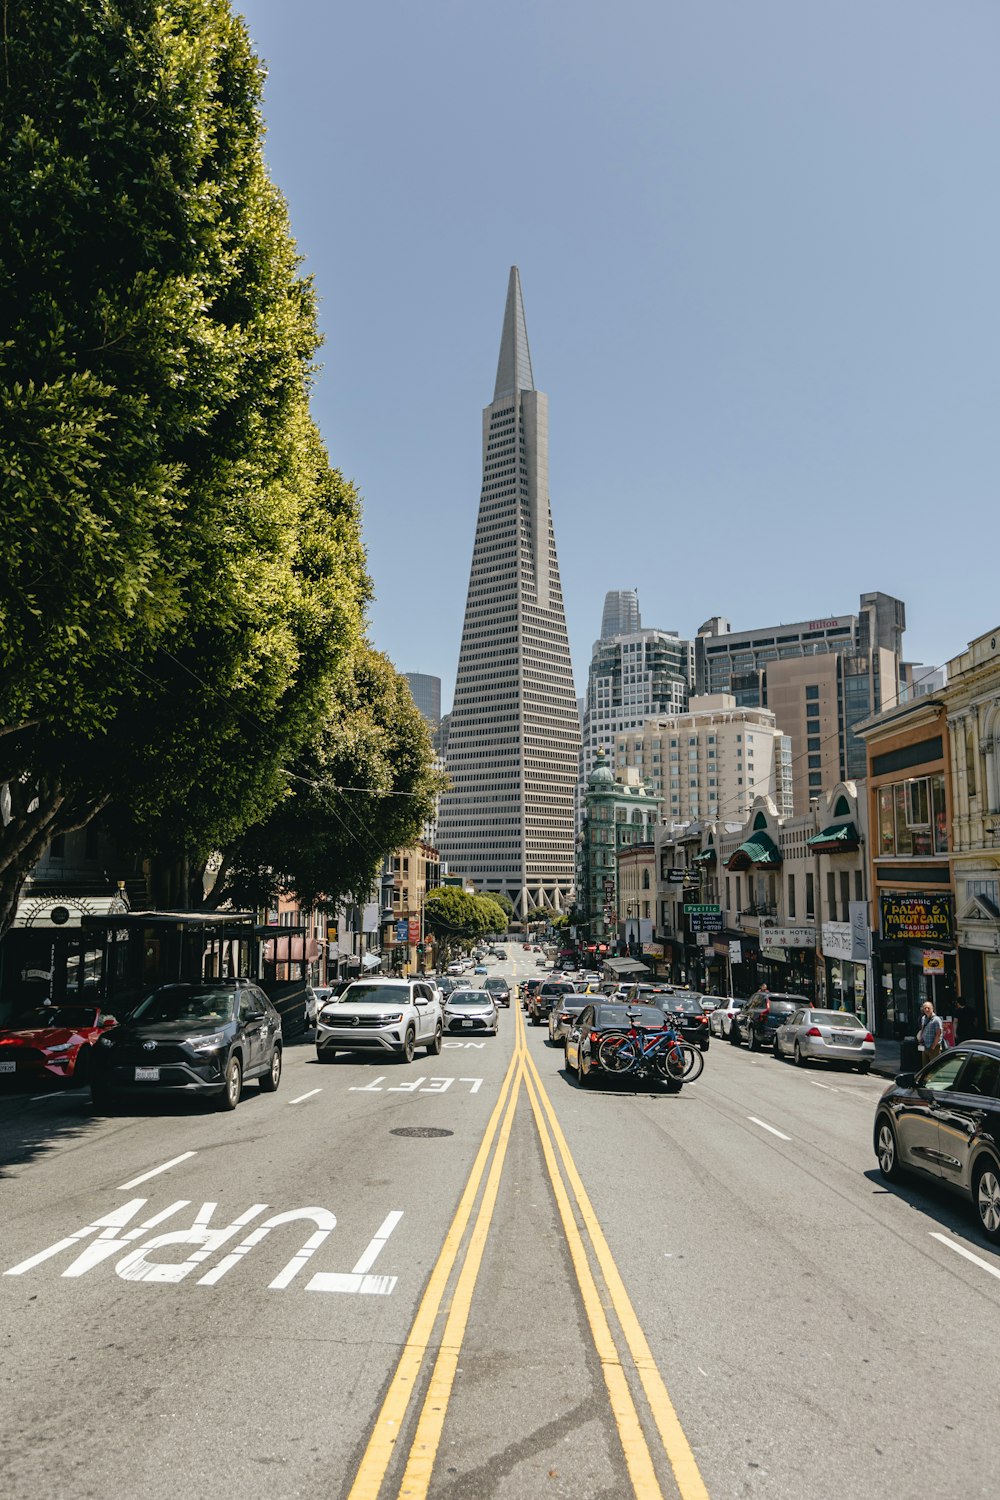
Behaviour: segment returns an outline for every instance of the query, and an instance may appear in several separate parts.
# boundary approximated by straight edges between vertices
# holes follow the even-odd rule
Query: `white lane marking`
[[[753,1116],[746,1117],[751,1121],[772,1134],[785,1141],[791,1141],[791,1137],[778,1130],[766,1122]]]
[[[298,1104],[322,1091],[322,1088],[316,1088],[294,1099],[287,1101],[291,1105]]]
[[[946,1235],[936,1232],[930,1232],[932,1237],[964,1258],[983,1269],[996,1278],[1000,1280],[1000,1268],[986,1261]]]
[[[483,1079],[479,1078],[472,1078],[462,1077],[458,1081],[470,1083],[472,1086],[470,1090],[471,1095],[478,1092],[481,1087]]]
[[[812,1086],[834,1092],[839,1092],[840,1090],[833,1086],[828,1085],[815,1080],[809,1080]]]
[[[394,1276],[368,1274],[389,1237],[403,1217],[403,1211],[392,1211],[388,1215],[350,1273],[319,1272],[314,1274],[306,1286],[306,1291],[319,1291],[329,1293],[355,1293],[363,1295],[388,1295],[392,1293],[398,1278]]]
[[[192,1157],[197,1153],[193,1151],[188,1151],[133,1179],[119,1187],[119,1191],[128,1190],[166,1171]]]

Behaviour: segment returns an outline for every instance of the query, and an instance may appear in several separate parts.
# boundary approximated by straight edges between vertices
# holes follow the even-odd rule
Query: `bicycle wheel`
[[[687,1082],[694,1081],[700,1074],[704,1066],[704,1060],[701,1051],[688,1043],[679,1041],[671,1043],[658,1052],[655,1059],[657,1070],[663,1078],[674,1081]]]
[[[626,1073],[633,1067],[638,1056],[638,1048],[631,1037],[616,1035],[609,1035],[601,1039],[598,1050],[598,1062],[601,1068],[610,1073]]]

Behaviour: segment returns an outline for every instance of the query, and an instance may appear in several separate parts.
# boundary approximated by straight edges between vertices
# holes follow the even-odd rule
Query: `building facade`
[[[672,823],[719,819],[741,820],[759,795],[772,798],[782,816],[791,813],[790,744],[775,723],[775,715],[768,709],[738,707],[730,694],[717,694],[692,698],[685,713],[647,718],[639,729],[617,734],[615,741],[615,772],[633,768],[663,802],[665,818]]]
[[[618,852],[640,845],[652,845],[660,808],[658,800],[652,796],[635,772],[627,772],[617,781],[603,754],[599,754],[597,763],[588,780],[582,828],[578,843],[576,904],[584,945],[599,955],[607,951],[616,941],[618,922]]]
[[[689,676],[693,663],[693,643],[682,641],[676,633],[653,629],[641,629],[601,639],[594,643],[582,722],[581,785],[585,784],[595,764],[598,751],[603,749],[608,758],[613,757],[617,735],[639,729],[650,716],[681,713],[688,707]]]
[[[440,803],[438,846],[449,866],[467,873],[482,891],[508,894],[518,915],[540,906],[558,910],[567,905],[574,885],[574,802],[580,745],[579,722],[548,492],[548,413],[546,396],[535,389],[518,270],[511,268],[494,397],[482,416],[483,478],[454,699],[448,730],[446,767],[452,785]]]
[[[908,669],[901,658],[906,606],[893,597],[876,591],[861,596],[858,613],[736,632],[719,616],[701,626],[695,644],[697,693],[731,692],[739,705],[770,707],[781,730],[790,737],[792,753],[792,787],[795,812],[806,812],[810,800],[839,780],[864,777],[867,753],[856,728],[862,721],[898,703],[908,684]]]
[[[441,677],[421,673],[407,672],[403,674],[409,686],[416,706],[427,724],[433,738],[439,730],[441,719]]]

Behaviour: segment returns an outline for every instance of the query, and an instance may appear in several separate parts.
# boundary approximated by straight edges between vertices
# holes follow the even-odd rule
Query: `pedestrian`
[[[960,1043],[974,1038],[976,1034],[976,1017],[974,1009],[962,996],[957,996],[955,1002],[955,1041]]]
[[[921,1017],[917,1032],[918,1047],[923,1054],[922,1065],[926,1065],[937,1057],[941,1051],[943,1025],[940,1017],[936,1014],[933,1003],[927,999],[921,1006]]]

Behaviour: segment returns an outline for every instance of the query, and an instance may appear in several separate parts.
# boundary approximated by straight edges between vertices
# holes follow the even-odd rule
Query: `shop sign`
[[[741,941],[737,940],[731,940],[728,946],[728,955],[731,963],[739,966],[742,962],[742,948]]]
[[[678,884],[683,884],[686,878],[686,869],[681,867],[668,868],[667,875],[668,882]]]
[[[730,944],[728,940],[722,940],[716,939],[714,943],[714,950],[717,955],[724,957],[729,955]]]
[[[849,914],[852,937],[852,947],[851,958],[856,962],[865,962],[871,957],[871,936],[868,909],[868,903],[864,901],[850,901],[849,906]]]
[[[945,944],[953,943],[953,926],[952,897],[948,894],[914,894],[906,892],[881,892],[880,897],[882,938],[884,942],[916,939]]]
[[[703,947],[709,947],[710,934],[706,932],[698,932],[695,934],[696,938],[696,945]]]
[[[689,929],[692,933],[697,935],[720,932],[723,928],[723,921],[721,911],[717,910],[713,912],[709,911],[693,912],[688,916]]]
[[[850,923],[828,922],[822,924],[822,952],[825,957],[850,961],[853,956],[853,947],[852,928]]]
[[[420,921],[419,917],[412,917],[408,919],[408,940],[410,944],[417,944],[420,940]]]
[[[922,965],[923,973],[932,975],[944,973],[945,967],[944,958],[943,954],[936,952],[924,952],[922,955]]]
[[[771,962],[788,963],[789,959],[787,949],[780,947],[762,946],[761,951],[762,957]]]
[[[769,927],[761,936],[762,942],[766,940],[768,948],[776,947],[787,948],[799,948],[804,949],[815,948],[815,934],[814,929],[805,927]]]
[[[644,943],[644,953],[648,956],[662,959],[664,956],[664,944],[655,942]]]
[[[395,935],[397,943],[403,943],[407,942],[409,926],[408,919],[404,918],[397,921],[395,925]]]

